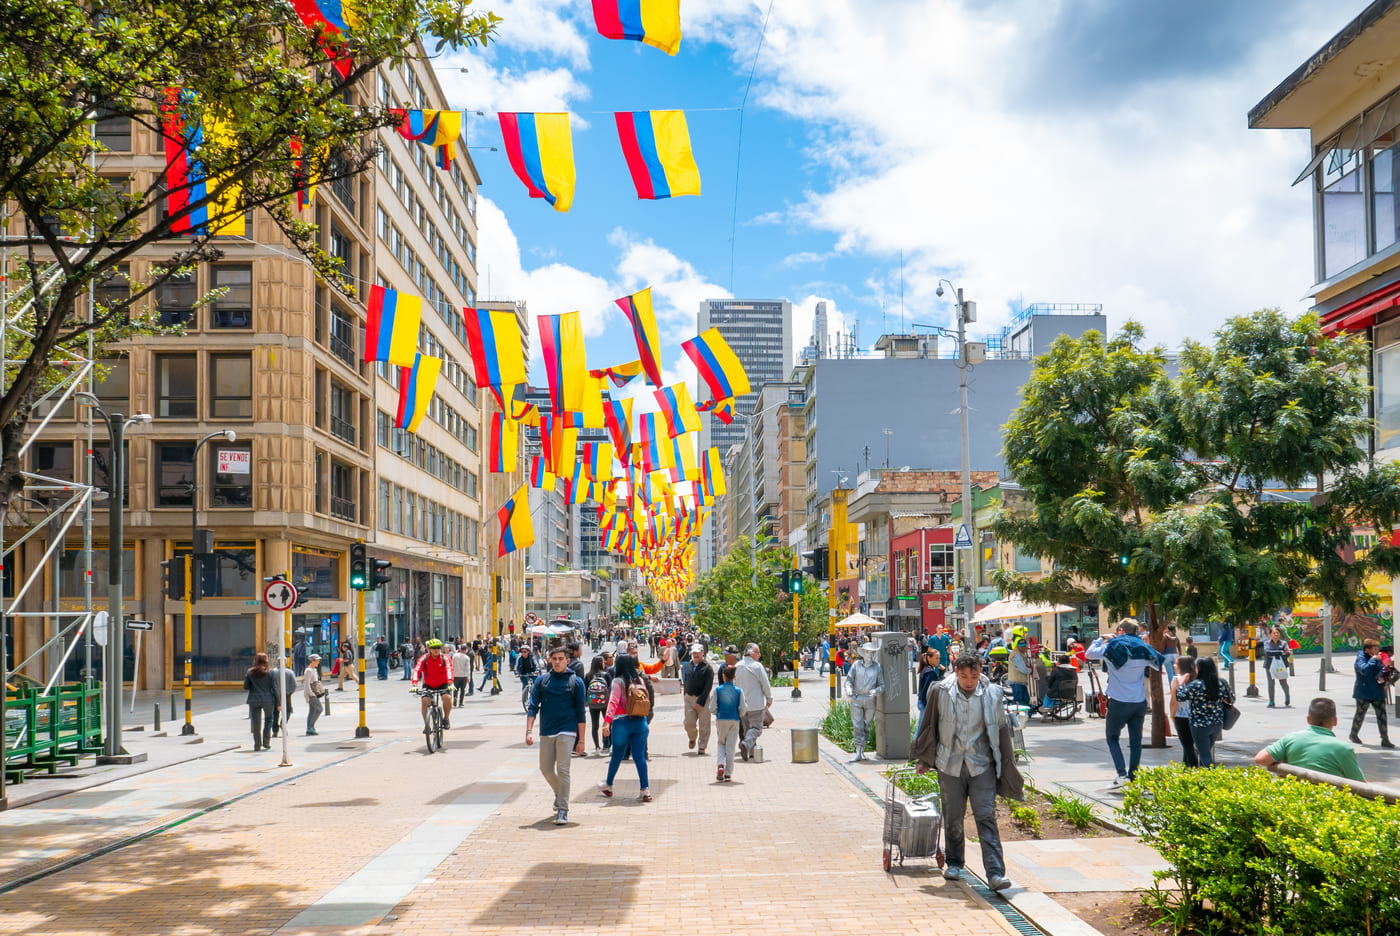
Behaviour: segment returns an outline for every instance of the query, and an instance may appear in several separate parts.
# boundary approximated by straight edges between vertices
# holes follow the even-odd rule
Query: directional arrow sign
[[[961,549],[972,548],[973,544],[969,529],[966,524],[961,524],[958,530],[955,538],[954,549]]]
[[[290,582],[278,579],[268,583],[263,594],[264,603],[271,611],[287,611],[295,605],[298,595],[297,589]]]
[[[154,623],[149,620],[138,620],[128,619],[126,622],[126,628],[130,630],[139,631],[151,631],[154,627]]]

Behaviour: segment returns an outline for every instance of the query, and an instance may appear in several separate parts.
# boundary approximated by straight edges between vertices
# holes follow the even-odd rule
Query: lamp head
[[[941,298],[944,293],[943,287],[941,283],[936,286],[935,296]]]
[[[147,424],[152,422],[153,418],[152,414],[142,413],[137,413],[129,417],[129,421],[138,424]]]
[[[85,391],[77,391],[74,395],[75,400],[81,405],[95,407],[100,407],[100,401],[92,393]]]
[[[223,434],[226,441],[231,442],[236,441],[236,432],[233,430],[225,430]]]

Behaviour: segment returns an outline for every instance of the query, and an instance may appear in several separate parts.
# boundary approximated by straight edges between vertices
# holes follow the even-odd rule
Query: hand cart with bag
[[[892,769],[887,776],[882,839],[884,871],[889,872],[896,860],[901,866],[906,858],[932,858],[940,868],[944,863],[942,844],[942,819],[936,804],[938,795],[936,791],[921,795],[905,795],[896,782],[919,776],[912,766]]]

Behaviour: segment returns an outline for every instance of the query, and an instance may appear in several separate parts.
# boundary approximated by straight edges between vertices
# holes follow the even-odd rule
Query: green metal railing
[[[54,775],[60,766],[75,765],[81,757],[102,752],[101,688],[97,686],[88,689],[82,682],[53,687],[47,694],[38,688],[29,687],[10,690],[6,695],[4,735],[4,766],[7,782],[21,782],[26,774],[41,771]]]

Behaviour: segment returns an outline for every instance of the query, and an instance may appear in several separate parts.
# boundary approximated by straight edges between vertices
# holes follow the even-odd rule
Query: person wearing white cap
[[[308,665],[305,670],[304,675],[303,691],[308,707],[306,734],[313,736],[318,734],[314,727],[323,710],[322,698],[328,693],[320,681],[320,674],[319,670],[321,658],[319,654],[311,653],[308,658]]]
[[[873,641],[859,646],[859,657],[846,676],[851,701],[850,705],[855,751],[853,762],[863,760],[865,749],[876,711],[876,700],[884,691],[883,668],[876,658],[879,650],[879,645]]]
[[[698,739],[698,754],[704,756],[710,738],[711,730],[711,713],[709,707],[709,698],[714,685],[714,671],[706,659],[704,645],[695,642],[690,648],[690,658],[681,667],[681,677],[684,695],[684,723],[690,749],[696,749]]]

